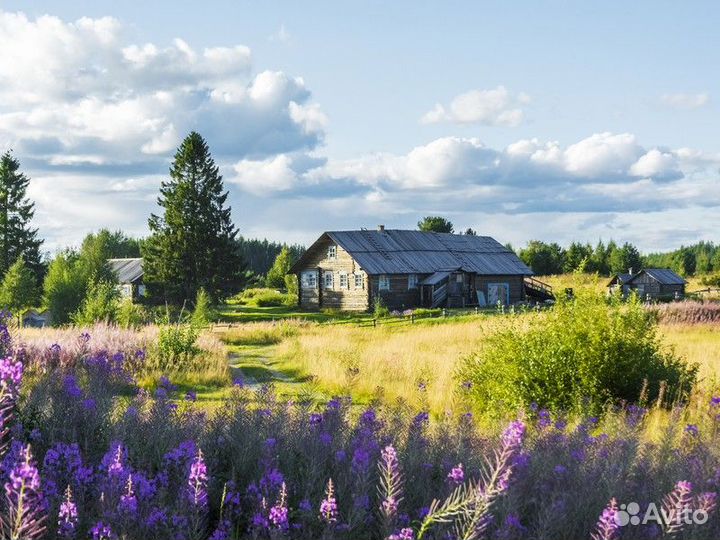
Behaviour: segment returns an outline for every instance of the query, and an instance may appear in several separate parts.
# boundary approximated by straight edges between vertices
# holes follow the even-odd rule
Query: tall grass
[[[37,362],[51,362],[66,366],[72,366],[86,356],[102,353],[121,353],[128,358],[138,358],[134,375],[146,385],[164,375],[171,376],[176,383],[184,385],[222,386],[230,384],[230,374],[224,345],[214,333],[202,331],[198,336],[196,343],[198,354],[193,365],[183,369],[171,370],[161,367],[161,352],[158,348],[161,327],[153,325],[143,327],[139,330],[125,329],[115,325],[98,324],[85,328],[23,328],[15,331],[14,339],[16,343],[26,351],[27,356]]]

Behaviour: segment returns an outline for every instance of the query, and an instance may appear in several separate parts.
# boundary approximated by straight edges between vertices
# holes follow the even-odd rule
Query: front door
[[[509,283],[490,283],[488,286],[488,304],[491,306],[497,305],[499,303],[502,305],[509,305]]]

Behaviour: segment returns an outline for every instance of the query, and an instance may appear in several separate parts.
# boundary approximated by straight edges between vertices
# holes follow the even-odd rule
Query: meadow
[[[185,539],[476,539],[627,539],[660,538],[710,539],[720,537],[720,523],[715,512],[720,483],[720,394],[716,383],[720,345],[716,322],[697,323],[698,305],[661,316],[657,331],[662,349],[699,365],[697,382],[686,398],[669,401],[644,395],[602,404],[601,414],[549,408],[533,403],[488,415],[459,371],[467,357],[493,353],[497,335],[512,327],[522,332],[551,321],[552,311],[456,313],[448,317],[365,326],[357,316],[328,317],[324,323],[295,317],[291,308],[273,311],[272,319],[192,331],[181,325],[147,327],[137,331],[106,327],[0,331],[0,479],[7,495],[0,503],[0,538]],[[622,520],[634,502],[642,519],[655,506],[661,516],[636,525]],[[262,312],[273,306],[241,306]],[[685,509],[698,519],[685,521]]]

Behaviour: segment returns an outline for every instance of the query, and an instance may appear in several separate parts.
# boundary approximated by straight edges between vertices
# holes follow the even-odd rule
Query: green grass
[[[227,304],[220,309],[219,313],[221,321],[231,323],[260,322],[269,322],[287,319],[296,319],[314,322],[328,322],[338,320],[348,321],[355,320],[366,319],[370,317],[368,313],[357,313],[319,312],[303,311],[296,307],[280,306],[266,307],[262,307],[233,304]]]

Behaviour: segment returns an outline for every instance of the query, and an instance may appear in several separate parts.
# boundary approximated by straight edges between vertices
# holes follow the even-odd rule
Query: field
[[[457,373],[465,357],[478,352],[492,352],[493,336],[510,326],[522,329],[547,320],[552,311],[450,312],[447,317],[382,319],[373,325],[368,315],[302,314],[290,307],[233,305],[223,308],[224,322],[189,336],[185,327],[147,327],[139,331],[105,327],[0,332],[0,345],[6,358],[0,362],[0,481],[5,482],[7,497],[1,504],[0,538],[187,539],[410,540],[459,538],[572,540],[668,537],[707,540],[720,536],[720,523],[714,513],[720,486],[720,398],[717,393],[720,356],[719,324],[659,323],[661,346],[700,366],[698,380],[687,400],[670,405],[636,396],[630,402],[609,404],[599,416],[534,407],[507,409],[499,416],[485,414]],[[658,521],[623,530],[614,519],[621,505],[634,500],[644,508],[655,502],[666,511],[682,506],[712,517],[706,525]],[[702,320],[693,308],[667,320]],[[599,287],[589,278],[571,283],[577,291]]]

